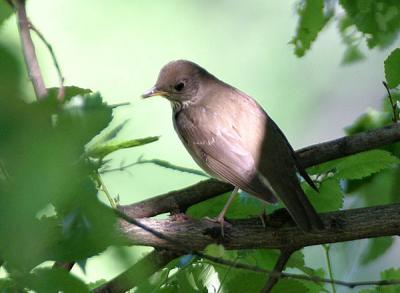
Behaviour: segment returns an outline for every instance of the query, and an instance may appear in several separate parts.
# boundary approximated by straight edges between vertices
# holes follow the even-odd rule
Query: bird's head
[[[186,60],[178,60],[167,63],[160,71],[156,84],[142,95],[143,98],[147,98],[153,96],[162,96],[174,103],[183,103],[193,101],[201,86],[203,79],[210,75],[206,70],[194,63]]]

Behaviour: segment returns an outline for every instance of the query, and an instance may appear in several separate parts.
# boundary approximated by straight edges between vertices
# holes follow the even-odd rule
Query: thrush
[[[198,165],[213,177],[232,184],[235,188],[227,203],[217,219],[223,223],[224,214],[239,189],[269,203],[276,203],[279,199],[283,203],[296,224],[304,231],[309,231],[313,229],[323,229],[323,223],[301,188],[297,173],[299,173],[312,188],[317,189],[300,162],[284,134],[258,103],[245,93],[220,80],[198,65],[192,62],[184,60],[177,60],[169,63],[162,68],[155,85],[142,95],[145,98],[158,95],[167,98],[171,103],[173,111],[173,125],[178,135],[186,148]]]

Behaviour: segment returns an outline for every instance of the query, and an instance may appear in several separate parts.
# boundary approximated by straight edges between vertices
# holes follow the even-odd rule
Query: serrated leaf
[[[79,279],[71,274],[66,270],[59,268],[43,268],[39,269],[35,269],[29,276],[24,279],[25,286],[37,292],[49,293],[56,292],[74,293],[77,292],[89,292],[88,287]]]
[[[128,141],[119,142],[113,141],[103,144],[98,144],[94,145],[90,148],[87,151],[87,155],[93,158],[99,158],[101,159],[110,154],[116,151],[123,149],[131,148],[148,144],[156,141],[160,138],[157,136],[155,137],[149,137],[137,139],[128,140]]]
[[[311,202],[315,209],[319,212],[325,212],[337,210],[341,209],[343,205],[343,193],[339,185],[339,181],[333,178],[329,178],[331,179],[327,179],[321,183],[319,188],[319,192],[317,192],[304,182],[303,181],[302,185]]]
[[[389,88],[393,88],[398,86],[400,83],[400,48],[396,48],[398,49],[393,50],[389,56],[387,58],[384,63],[385,71],[385,77]]]
[[[324,0],[306,0],[301,2],[301,6],[298,12],[299,16],[299,21],[297,30],[296,34],[291,42],[295,47],[295,53],[298,57],[302,57],[311,46],[317,37],[318,33],[323,29],[325,25],[332,15],[333,14],[324,15]]]
[[[82,88],[74,86],[65,86],[64,89],[64,102],[69,101],[74,97],[80,95],[82,96],[87,95],[92,93],[93,92],[89,89]],[[52,87],[47,89],[48,93],[47,97],[51,99],[57,99],[59,90],[59,87]]]
[[[387,236],[389,237],[384,237],[374,238],[369,240],[368,246],[362,256],[361,261],[362,264],[365,265],[375,260],[381,256],[390,249],[394,241],[393,237]]]
[[[364,152],[347,157],[343,159],[340,159],[336,166],[337,172],[335,176],[338,178],[347,179],[360,179],[369,176],[382,170],[393,166],[394,164],[398,164],[400,161],[397,157],[393,156],[390,152],[382,150],[372,150],[370,151]]]

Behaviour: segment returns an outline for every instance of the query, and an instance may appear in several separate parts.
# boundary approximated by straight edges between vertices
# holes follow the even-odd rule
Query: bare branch
[[[26,13],[25,0],[15,0],[13,1],[17,16],[19,32],[25,61],[29,75],[31,81],[37,98],[39,100],[45,97],[48,93],[41,73],[32,39],[30,33],[30,27],[28,19]]]
[[[45,45],[47,48],[51,56],[58,75],[59,81],[58,100],[63,101],[65,93],[64,84],[64,80],[65,80],[58,62],[53,49],[51,45],[46,39],[42,33],[30,22],[29,23],[29,28],[37,34],[37,35]]]
[[[264,287],[261,292],[266,293],[270,292],[278,281],[281,276],[281,274],[285,268],[285,267],[291,256],[296,250],[297,249],[290,248],[288,249],[281,249],[279,257],[276,263],[272,272],[268,273],[269,277]]]
[[[327,161],[343,157],[360,152],[369,150],[389,144],[394,143],[400,140],[400,124],[396,124],[385,127],[361,133],[314,145],[301,149],[296,152],[302,165],[306,167],[310,167]],[[119,207],[120,210],[133,217],[149,217],[173,211],[184,211],[190,206],[216,196],[233,190],[233,186],[213,179],[209,179],[183,189],[173,191],[136,203]]]

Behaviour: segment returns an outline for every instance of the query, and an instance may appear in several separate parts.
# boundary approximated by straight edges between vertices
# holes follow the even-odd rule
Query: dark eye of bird
[[[180,82],[174,86],[174,89],[179,92],[180,91],[182,91],[184,87],[184,83],[182,82]]]

